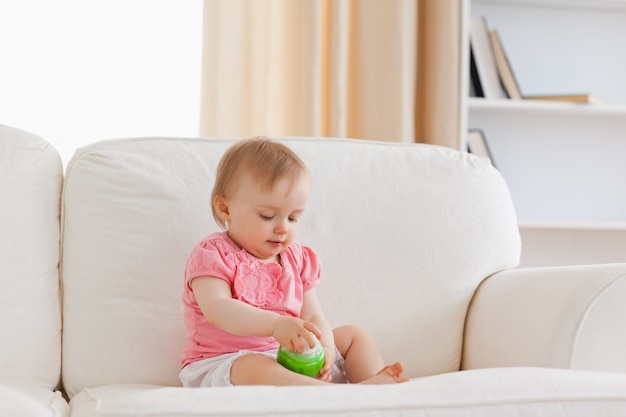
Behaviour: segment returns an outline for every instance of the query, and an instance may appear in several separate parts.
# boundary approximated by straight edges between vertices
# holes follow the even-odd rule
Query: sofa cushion
[[[332,326],[353,322],[370,330],[387,360],[403,360],[409,377],[428,375],[459,370],[465,315],[476,286],[488,275],[518,264],[520,245],[515,214],[505,182],[489,162],[449,149],[426,145],[369,142],[360,140],[291,138],[284,141],[298,153],[313,172],[313,190],[306,213],[300,223],[299,242],[314,248],[322,260],[321,303]],[[181,300],[184,265],[193,245],[217,228],[210,211],[210,195],[217,163],[233,140],[142,138],[101,142],[78,150],[67,169],[63,203],[64,344],[63,381],[70,397],[85,387],[124,383],[177,385],[184,335]]]
[[[0,378],[0,416],[13,417],[65,417],[70,415],[68,404],[59,391],[54,392],[48,389],[36,386],[32,384],[24,384],[5,378]]]
[[[57,152],[46,141],[32,134],[6,126],[0,126],[0,261],[0,376],[20,380],[51,389],[59,383],[61,363],[61,315],[59,295],[59,208],[63,174],[61,161]]]
[[[226,387],[189,389],[169,387],[115,385],[86,389],[71,400],[73,417],[183,417],[239,415],[244,416],[322,416],[326,417],[363,416],[423,416],[438,417],[567,416],[572,417],[595,416],[620,416],[626,414],[626,375],[533,368],[501,368],[451,373],[415,379],[403,384],[369,386],[348,384],[332,387]]]

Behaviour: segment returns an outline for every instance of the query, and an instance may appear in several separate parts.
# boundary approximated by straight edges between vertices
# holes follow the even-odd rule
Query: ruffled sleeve
[[[302,281],[304,291],[315,287],[319,285],[321,273],[321,265],[318,256],[313,250],[306,246],[301,246],[302,252],[300,270],[300,274]]]
[[[186,265],[185,276],[186,285],[189,285],[192,279],[201,276],[210,276],[220,278],[232,284],[235,268],[232,251],[229,247],[227,242],[217,234],[210,236],[198,244],[192,251],[189,257]]]

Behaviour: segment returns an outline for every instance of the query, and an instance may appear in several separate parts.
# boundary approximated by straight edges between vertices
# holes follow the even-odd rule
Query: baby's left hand
[[[325,355],[325,363],[316,379],[327,382],[332,382],[332,372],[335,361],[335,349],[324,346],[323,347]]]

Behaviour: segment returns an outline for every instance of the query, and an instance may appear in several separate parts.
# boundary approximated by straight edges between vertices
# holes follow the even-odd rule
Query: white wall
[[[66,164],[76,148],[103,139],[119,137],[152,136],[198,136],[202,27],[202,0],[0,0],[0,123],[26,130],[43,137],[53,144]]]

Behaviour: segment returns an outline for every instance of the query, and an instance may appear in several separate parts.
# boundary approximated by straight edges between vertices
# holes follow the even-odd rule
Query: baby
[[[375,384],[406,382],[402,364],[398,362],[386,366],[372,338],[363,329],[351,325],[331,329],[321,309],[315,289],[320,280],[320,260],[311,249],[294,242],[299,221],[305,210],[311,186],[311,173],[297,155],[287,147],[266,138],[254,138],[236,142],[225,154],[220,161],[212,194],[212,209],[215,220],[225,231],[209,235],[193,249],[186,266],[183,299],[188,344],[184,350],[180,378],[184,386],[273,385],[312,385],[339,382]],[[278,346],[302,353],[306,346],[315,347],[315,337],[319,340],[325,352],[326,361],[318,376],[314,378],[290,371],[276,362]]]

